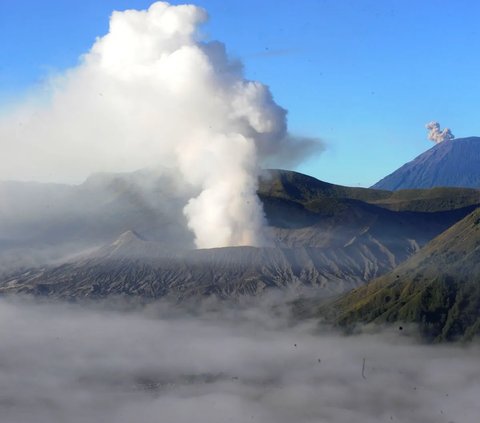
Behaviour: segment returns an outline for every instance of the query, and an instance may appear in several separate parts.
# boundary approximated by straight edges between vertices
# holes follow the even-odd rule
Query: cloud
[[[306,139],[297,144],[287,130],[286,111],[276,104],[268,87],[260,82],[245,80],[241,63],[230,59],[223,44],[217,41],[207,42],[201,39],[197,30],[207,19],[207,11],[192,5],[173,6],[163,2],[155,2],[146,10],[129,10],[111,14],[109,33],[98,39],[76,67],[49,81],[50,97],[30,100],[0,117],[0,149],[2,160],[0,179],[10,179],[79,182],[94,172],[125,172],[147,167],[169,167],[175,169],[177,176],[192,192],[183,210],[198,247],[209,247],[265,244],[262,229],[265,223],[261,205],[255,194],[261,164],[284,157],[294,157],[298,160],[306,153],[311,154],[320,143]]]
[[[49,423],[56,420],[71,423],[192,422],[233,422],[258,421],[264,423],[349,422],[370,423],[390,421],[407,421],[412,423],[477,422],[480,407],[478,403],[480,370],[478,345],[464,346],[429,346],[417,344],[393,330],[380,334],[367,334],[345,337],[331,333],[320,333],[312,324],[290,325],[286,316],[272,317],[271,308],[264,303],[242,307],[215,303],[194,304],[189,314],[177,306],[164,303],[150,305],[141,309],[120,307],[116,310],[99,303],[91,307],[72,305],[0,300],[1,325],[0,374],[0,408],[2,419],[11,423]],[[362,375],[363,358],[365,362],[364,379]]]
[[[425,126],[429,131],[428,135],[428,139],[438,144],[444,141],[454,139],[455,137],[449,128],[446,128],[440,131],[440,125],[437,121],[432,121]]]

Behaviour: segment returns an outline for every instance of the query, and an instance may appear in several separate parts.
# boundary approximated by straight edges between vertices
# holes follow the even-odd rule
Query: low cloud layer
[[[454,139],[455,137],[449,128],[440,129],[440,125],[437,121],[433,121],[426,124],[425,128],[429,131],[428,135],[428,139],[436,143],[437,144],[442,142],[448,140]]]
[[[49,81],[46,96],[28,100],[0,118],[0,179],[13,179],[62,182],[80,182],[93,172],[124,172],[149,167],[173,169],[177,177],[192,193],[183,207],[189,229],[194,233],[196,245],[201,248],[242,245],[263,245],[263,211],[256,194],[257,180],[262,164],[280,162],[287,166],[318,150],[320,144],[315,140],[289,135],[287,128],[286,110],[276,104],[268,87],[261,83],[244,79],[242,63],[230,59],[222,42],[202,40],[198,30],[207,19],[207,11],[192,5],[173,6],[163,2],[155,2],[146,10],[130,10],[112,13],[108,35],[98,38],[77,67]]]
[[[289,326],[281,316],[274,317],[266,313],[267,307],[225,308],[195,306],[196,313],[188,315],[164,304],[147,307],[140,311],[112,311],[68,305],[54,305],[2,301],[0,305],[0,340],[0,413],[2,420],[11,423],[49,423],[59,421],[68,423],[195,422],[202,423],[255,421],[265,423],[348,422],[369,423],[399,421],[414,423],[477,422],[480,409],[478,402],[480,370],[478,346],[433,346],[417,345],[394,329],[383,334],[367,334],[349,337],[315,333],[313,325]]]

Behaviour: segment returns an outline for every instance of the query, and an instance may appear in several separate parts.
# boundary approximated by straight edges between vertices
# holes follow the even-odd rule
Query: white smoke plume
[[[197,28],[208,19],[206,11],[193,5],[172,6],[164,2],[156,2],[147,10],[130,10],[112,13],[108,34],[98,39],[77,67],[49,81],[47,98],[29,100],[0,117],[0,179],[12,179],[63,182],[79,182],[94,172],[125,172],[147,167],[167,166],[176,170],[179,179],[193,192],[184,209],[189,228],[194,232],[196,245],[202,248],[242,245],[258,245],[264,243],[262,232],[264,218],[261,205],[256,195],[257,179],[262,163],[289,156],[294,159],[315,149],[317,141],[294,138],[287,133],[286,111],[276,104],[267,86],[244,79],[241,63],[230,60],[222,43],[202,41]]]
[[[455,137],[449,128],[445,128],[442,130],[440,130],[440,124],[435,121],[431,121],[425,126],[429,131],[428,135],[428,139],[438,144],[444,141],[454,139]]]

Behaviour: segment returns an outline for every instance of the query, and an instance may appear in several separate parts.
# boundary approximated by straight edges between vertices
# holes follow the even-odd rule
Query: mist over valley
[[[15,80],[13,66],[24,52],[20,46],[0,64],[0,353],[0,421],[8,423],[291,422],[342,422],[477,423],[479,414],[480,254],[480,137],[460,135],[475,130],[468,100],[477,86],[460,72],[478,68],[471,52],[457,62],[455,89],[448,86],[452,72],[438,84],[450,60],[428,36],[446,37],[446,31],[421,32],[392,24],[394,13],[378,3],[378,14],[356,2],[344,11],[339,2],[307,2],[286,13],[282,2],[224,4],[202,0],[195,4],[124,2],[124,10],[113,10],[92,39],[84,35],[76,61],[51,71],[22,93],[12,82],[13,102],[1,86]],[[50,7],[64,17],[65,10],[50,0],[25,14],[32,24],[15,25],[15,14],[30,3],[0,6],[0,32],[21,27],[23,36],[2,38],[21,44],[40,20],[46,40],[53,27],[39,17]],[[112,3],[88,1],[67,34],[91,30],[79,23],[84,12],[93,24]],[[453,122],[454,130],[430,119],[432,112]],[[421,4],[413,8],[437,17],[443,11]],[[413,34],[420,39],[398,49],[392,46]],[[406,23],[419,17],[400,4],[391,10],[407,12]],[[78,47],[65,41],[65,58]],[[412,147],[423,136],[431,148]],[[207,7],[220,16],[210,22]],[[215,33],[225,36],[232,46],[216,39]],[[463,25],[448,35],[461,37]],[[286,36],[289,45],[273,46]],[[403,61],[412,66],[402,72]]]

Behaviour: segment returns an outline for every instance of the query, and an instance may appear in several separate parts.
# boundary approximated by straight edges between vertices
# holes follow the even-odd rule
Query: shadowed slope
[[[424,335],[431,339],[440,340],[453,340],[460,337],[469,338],[480,332],[480,208],[479,208],[430,242],[418,253],[386,275],[341,297],[327,306],[320,307],[318,313],[328,315],[341,325],[349,325],[359,322],[369,323],[398,322],[409,322],[418,323]]]

